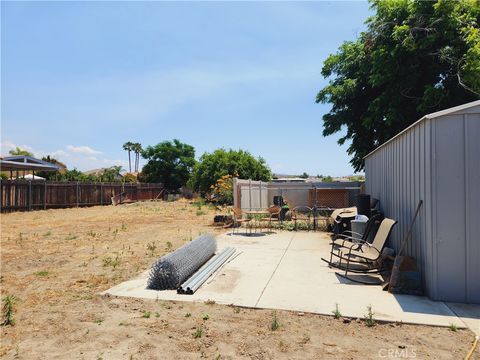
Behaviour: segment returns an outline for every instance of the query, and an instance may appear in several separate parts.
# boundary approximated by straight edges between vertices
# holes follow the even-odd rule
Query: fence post
[[[249,209],[251,212],[252,208],[252,201],[251,186],[251,179],[249,179]]]
[[[76,206],[78,209],[79,203],[79,183],[77,180],[76,187]]]
[[[47,180],[45,180],[44,183],[44,207],[43,205],[45,211],[46,209],[47,193]]]
[[[100,198],[101,202],[101,205],[103,205],[103,182],[101,182],[100,185],[100,194],[101,200]]]
[[[262,181],[260,181],[259,186],[259,194],[260,200],[259,198],[260,210],[262,210],[263,209],[262,204]]]
[[[29,179],[28,196],[28,210],[31,211],[32,194],[32,181],[30,180]]]

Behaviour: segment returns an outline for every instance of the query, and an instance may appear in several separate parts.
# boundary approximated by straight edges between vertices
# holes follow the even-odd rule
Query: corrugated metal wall
[[[423,199],[423,205],[416,222],[411,239],[405,249],[405,254],[417,258],[417,264],[421,270],[424,282],[431,282],[432,274],[430,270],[432,266],[431,250],[422,239],[425,239],[431,235],[425,220],[431,211],[430,202],[430,152],[431,120],[425,120],[393,140],[366,158],[365,162],[366,184],[366,192],[372,196],[380,200],[380,209],[386,216],[399,221],[394,229],[387,245],[399,251],[401,241],[405,237],[419,201]]]
[[[432,299],[476,303],[480,303],[480,122],[480,107],[477,106],[461,113],[451,114],[419,122],[365,158],[366,192],[381,201],[380,206],[386,216],[398,220],[398,224],[392,235],[388,245],[398,250],[401,242],[407,231],[417,204],[420,199],[425,202],[415,225],[412,238],[406,249],[406,255],[414,256],[421,271],[427,293]]]

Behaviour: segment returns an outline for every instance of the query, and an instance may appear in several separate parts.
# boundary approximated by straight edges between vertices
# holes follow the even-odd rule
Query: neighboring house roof
[[[467,103],[454,107],[453,107],[426,115],[421,118],[403,130],[398,133],[394,136],[373,150],[364,157],[364,159],[368,157],[375,152],[381,148],[395,139],[402,134],[406,132],[411,128],[415,126],[421,122],[427,119],[432,119],[443,116],[455,114],[474,107],[480,107],[480,100]]]
[[[29,156],[18,155],[16,156],[8,156],[3,158],[0,162],[0,171],[15,171],[19,170],[32,171],[57,171],[61,169],[58,165],[54,164]]]

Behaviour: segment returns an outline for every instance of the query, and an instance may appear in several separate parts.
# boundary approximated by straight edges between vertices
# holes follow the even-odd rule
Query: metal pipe
[[[196,279],[200,276],[209,271],[209,270],[218,260],[220,256],[224,254],[227,250],[231,249],[233,248],[226,248],[219,254],[215,256],[204,264],[197,272],[181,285],[179,289],[179,293],[183,293],[186,291],[187,287],[191,286]]]
[[[181,285],[179,289],[183,289],[185,287],[195,279],[198,275],[202,273],[208,268],[212,265],[212,263],[218,259],[218,256],[221,254],[217,254],[212,257],[202,266],[193,274],[182,284]],[[226,249],[221,252],[223,253]]]
[[[194,284],[187,287],[187,294],[193,294],[218,268],[236,251],[233,249],[229,251],[223,256],[221,258],[215,265],[213,268],[211,268],[209,272],[204,274],[201,278],[197,279],[197,280]]]
[[[207,280],[215,270],[216,270],[235,252],[235,248],[228,247],[205,264],[189,279],[180,286],[177,290],[178,294],[183,294],[187,293],[191,294],[199,288],[201,284]],[[193,287],[195,290],[192,291]]]
[[[197,275],[195,277],[187,286],[186,288],[187,290],[196,286],[197,283],[206,276],[210,276],[211,274],[214,270],[212,272],[212,269],[216,269],[218,264],[222,263],[223,259],[235,249],[229,248],[227,248],[221,253],[217,256],[215,260],[212,261],[210,265]]]

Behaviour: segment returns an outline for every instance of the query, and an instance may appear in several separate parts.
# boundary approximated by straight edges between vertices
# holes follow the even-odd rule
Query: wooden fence
[[[106,205],[112,204],[112,198],[126,199],[130,201],[138,201],[156,199],[162,194],[163,188],[162,184],[110,183],[68,182],[57,182],[33,180],[0,180],[0,212],[25,211],[54,208],[79,207],[83,206]]]

